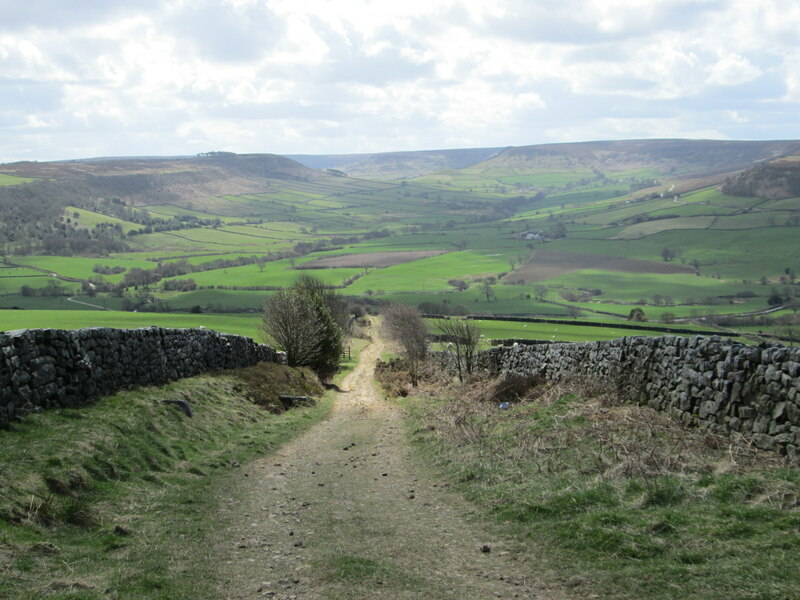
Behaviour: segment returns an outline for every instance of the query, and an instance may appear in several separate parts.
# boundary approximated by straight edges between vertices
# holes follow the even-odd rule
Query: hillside
[[[193,323],[222,329],[241,326],[228,312],[259,311],[266,296],[310,272],[359,303],[373,305],[388,301],[417,306],[430,313],[510,315],[618,322],[639,307],[649,320],[708,328],[710,319],[755,336],[765,332],[796,338],[795,308],[800,297],[800,251],[796,245],[800,198],[789,183],[799,142],[742,142],[639,140],[509,148],[479,163],[399,181],[356,178],[314,169],[282,156],[217,153],[191,158],[98,159],[55,163],[20,163],[0,166],[0,242],[6,259],[0,270],[0,307],[28,308],[0,320],[0,327],[41,326],[52,320],[85,324],[100,320],[97,308],[139,312],[106,313],[114,322],[167,324],[178,315],[145,316],[142,312],[193,311]],[[537,329],[534,336],[555,339],[593,339],[618,333],[587,326],[574,330],[552,324],[548,335]],[[471,162],[492,149],[448,153],[442,160]],[[398,164],[431,164],[433,153],[403,153]],[[498,337],[530,337],[534,329],[509,326]],[[747,183],[737,192],[718,187],[726,178]],[[54,310],[89,311],[66,319]],[[781,190],[774,201],[762,190]],[[394,155],[380,157],[390,165]]]
[[[727,179],[720,189],[725,193],[734,196],[754,196],[772,200],[796,197],[800,196],[800,162],[789,160],[783,160],[759,165]]]
[[[458,149],[423,151],[391,152],[366,154],[330,155],[290,155],[289,157],[309,167],[320,169],[335,169],[343,172],[352,177],[386,180],[394,180],[418,177],[436,171],[448,169],[461,169],[483,161],[503,151],[503,148],[477,148],[473,149]]]
[[[268,187],[261,179],[312,179],[320,174],[286,157],[267,154],[238,155],[231,153],[210,153],[206,155],[183,159],[165,158],[135,158],[45,162],[23,162],[0,165],[1,173],[37,180],[54,181],[85,194],[100,197],[117,197],[136,205],[185,199],[197,196],[262,191]],[[36,198],[39,186],[35,181],[25,186],[27,193]],[[7,187],[0,190],[8,194],[13,188]]]
[[[622,171],[638,169],[649,169],[665,174],[712,173],[725,172],[746,168],[757,162],[778,158],[800,150],[800,141],[739,141],[662,139],[658,140],[631,140],[552,144],[510,148],[496,157],[474,166],[475,170],[496,170],[502,168],[555,168],[564,167],[611,171]]]

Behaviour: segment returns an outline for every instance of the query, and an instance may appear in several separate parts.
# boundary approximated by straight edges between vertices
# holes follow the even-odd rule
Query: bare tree
[[[312,301],[308,298],[298,294],[293,290],[278,290],[265,304],[262,321],[260,329],[275,341],[277,346],[287,354],[287,361],[290,366],[307,365],[319,353],[319,345],[324,329]]]
[[[480,289],[482,294],[486,297],[486,301],[489,302],[496,299],[496,295],[493,288],[492,284],[488,278],[481,285]]]
[[[480,329],[475,321],[463,319],[443,319],[435,322],[435,327],[447,342],[452,345],[455,356],[459,380],[463,381],[464,374],[471,374],[473,369],[475,353],[480,337]]]
[[[427,357],[428,351],[428,331],[425,323],[420,313],[417,309],[404,305],[393,305],[383,313],[384,315],[383,327],[388,337],[400,345],[409,370],[413,387],[418,384],[420,369]]]

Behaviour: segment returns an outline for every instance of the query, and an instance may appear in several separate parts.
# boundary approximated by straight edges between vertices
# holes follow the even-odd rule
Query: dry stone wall
[[[84,404],[97,397],[133,386],[158,384],[215,369],[242,368],[263,361],[280,362],[282,355],[269,346],[258,344],[249,338],[202,329],[171,329],[153,327],[133,330],[103,328],[72,330],[41,329],[12,331],[0,334],[0,426],[27,412],[52,407],[72,407]]]
[[[552,381],[578,378],[617,393],[624,400],[645,404],[667,413],[684,424],[700,426],[718,433],[739,432],[760,448],[774,450],[784,454],[797,455],[800,444],[800,349],[780,346],[763,347],[746,345],[715,337],[630,337],[590,343],[561,343],[493,348],[477,355],[477,367],[499,374],[536,375]],[[438,358],[443,365],[452,367],[453,357],[441,353]]]

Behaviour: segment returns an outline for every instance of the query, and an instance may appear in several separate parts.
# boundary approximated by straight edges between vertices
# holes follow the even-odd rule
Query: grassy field
[[[200,286],[218,285],[223,286],[241,287],[264,286],[290,287],[299,276],[311,274],[329,285],[342,285],[344,281],[362,272],[359,268],[339,268],[312,270],[297,270],[292,268],[288,259],[266,263],[262,271],[257,264],[254,264],[195,273],[174,278],[178,280],[185,279],[192,279]]]
[[[57,409],[27,416],[25,422],[0,432],[0,515],[0,597],[19,600],[93,600],[102,598],[191,600],[215,597],[214,562],[210,541],[223,525],[218,503],[232,477],[241,476],[243,470],[233,468],[271,452],[325,417],[332,404],[312,375],[284,367],[264,364],[252,368],[182,380],[162,387],[121,392],[81,409]],[[274,414],[252,401],[274,402],[278,393],[313,396],[322,400],[315,406]],[[188,398],[194,412],[190,419],[163,400]]]
[[[156,264],[150,261],[139,259],[98,258],[65,257],[59,256],[24,256],[13,258],[12,263],[23,265],[27,265],[66,277],[88,280],[94,277],[101,277],[107,281],[116,283],[122,280],[125,272],[115,275],[103,275],[93,272],[93,268],[97,265],[108,267],[123,267],[126,271],[134,268],[138,268],[147,270],[155,268]]]
[[[33,181],[35,180],[31,178],[21,177],[5,174],[0,173],[0,186],[8,186],[17,185]]]
[[[90,310],[9,310],[0,312],[0,332],[17,329],[54,328],[73,329],[89,327],[107,327],[129,329],[154,326],[172,328],[186,328],[203,327],[223,332],[251,337],[257,340],[261,339],[258,330],[259,316],[252,314],[232,314],[228,315],[214,314],[157,313]]]
[[[478,251],[462,251],[444,254],[382,269],[372,270],[348,288],[348,294],[362,294],[369,290],[382,290],[388,293],[412,291],[444,291],[453,288],[447,283],[451,279],[463,278],[472,279],[493,276],[510,269],[503,252],[489,253]],[[452,273],[457,273],[459,277],[454,277]]]
[[[16,294],[20,294],[22,286],[29,286],[30,288],[40,290],[53,285],[57,285],[68,291],[74,292],[80,289],[80,285],[73,283],[57,280],[56,278],[47,276],[43,274],[37,275],[35,271],[25,270],[27,275],[0,277],[0,295]]]
[[[92,229],[100,224],[106,224],[119,226],[126,235],[131,231],[141,229],[141,225],[99,213],[90,211],[83,209],[70,206],[65,209],[65,219],[70,219],[74,227],[81,228]]]
[[[575,342],[608,340],[629,336],[660,336],[666,333],[647,330],[645,324],[638,324],[644,327],[636,330],[617,328],[613,327],[613,322],[600,321],[610,326],[600,327],[582,325],[543,323],[532,322],[526,323],[511,321],[485,320],[475,320],[474,323],[480,328],[481,336],[484,340],[481,346],[485,348],[489,346],[489,340],[500,339],[516,339],[535,340],[553,342]],[[432,333],[436,331],[434,320],[427,320],[428,326]],[[687,336],[691,334],[675,334]],[[660,328],[664,325],[657,324]]]
[[[625,317],[635,303],[644,301],[649,318],[659,320],[664,312],[686,319],[708,314],[745,312],[766,307],[766,298],[777,293],[788,299],[800,291],[786,276],[800,272],[797,227],[788,223],[800,209],[800,199],[769,200],[728,196],[709,186],[673,196],[670,176],[652,168],[600,172],[563,162],[540,166],[536,158],[517,156],[460,170],[442,172],[407,181],[374,181],[327,176],[291,179],[265,179],[263,191],[212,195],[143,207],[157,218],[189,216],[222,224],[124,237],[134,251],[107,257],[11,256],[12,262],[34,266],[63,277],[90,279],[95,264],[152,270],[159,261],[185,260],[193,265],[272,253],[295,253],[295,266],[344,254],[439,251],[447,253],[382,268],[341,267],[309,272],[336,287],[358,275],[342,293],[416,305],[424,303],[468,313],[566,315],[570,304],[592,318],[584,291],[608,304],[610,311]],[[187,274],[199,287],[288,287],[300,273],[284,258],[267,263],[262,272],[255,264]],[[159,283],[144,291],[169,308],[222,311],[259,309],[268,293],[203,289],[190,292],[165,292]],[[51,280],[33,271],[6,271],[0,280],[0,305],[27,308],[79,308],[66,301],[19,296],[21,285],[42,289]],[[109,223],[128,231],[133,224],[98,213],[71,207],[64,213],[81,227]],[[519,233],[531,229],[565,235],[545,242],[522,239]],[[503,280],[493,288],[494,298],[487,299],[479,287],[488,276]],[[100,295],[99,304],[111,307],[122,306],[122,301]],[[756,294],[757,300],[733,303],[731,299],[741,293]],[[456,292],[449,280],[465,280],[468,290]],[[102,277],[113,284],[122,280],[123,274]],[[653,188],[637,189],[653,179],[660,180]],[[143,291],[130,287],[126,292],[130,299]],[[538,296],[561,304],[550,304],[531,300]]]
[[[798,495],[800,491],[800,474],[783,458],[736,441],[686,429],[647,407],[619,405],[614,398],[581,388],[518,385],[512,393],[489,381],[473,382],[437,392],[438,397],[418,396],[403,401],[409,413],[408,431],[416,443],[420,456],[450,485],[480,507],[479,514],[494,521],[532,549],[545,564],[561,574],[569,564],[567,579],[574,597],[726,600],[730,598],[794,598],[800,596],[800,581],[794,575],[794,566],[800,558]],[[510,410],[497,410],[498,402],[512,400]]]

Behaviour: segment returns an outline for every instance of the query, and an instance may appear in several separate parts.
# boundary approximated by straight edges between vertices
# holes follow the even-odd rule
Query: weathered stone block
[[[773,437],[763,433],[758,433],[753,436],[753,441],[756,446],[757,447],[764,450],[773,450],[775,447],[775,440]]]

